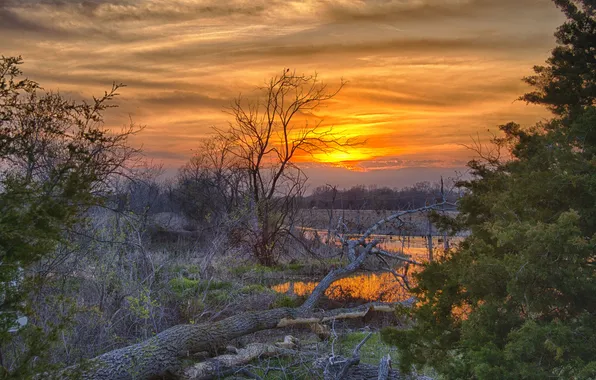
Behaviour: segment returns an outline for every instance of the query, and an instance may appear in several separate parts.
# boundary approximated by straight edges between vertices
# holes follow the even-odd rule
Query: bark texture
[[[391,369],[391,359],[390,355],[385,355],[381,360],[379,365],[378,376],[378,380],[384,380],[388,379],[389,373]]]
[[[70,367],[58,374],[49,377],[54,379],[71,378],[81,378],[87,380],[120,380],[147,379],[172,373],[177,373],[180,369],[180,359],[196,352],[209,350],[232,339],[258,331],[275,328],[283,318],[292,318],[296,316],[296,310],[289,308],[280,308],[272,310],[245,313],[212,323],[193,325],[178,325],[164,331],[154,337],[140,343],[105,353],[80,366]]]
[[[255,359],[276,356],[296,356],[302,354],[290,348],[296,345],[294,344],[281,343],[280,345],[288,345],[291,347],[280,347],[278,344],[274,345],[258,343],[252,343],[241,349],[237,349],[235,354],[221,355],[196,364],[184,370],[181,377],[182,380],[203,380],[210,379],[233,372],[234,368],[240,367],[250,362]]]

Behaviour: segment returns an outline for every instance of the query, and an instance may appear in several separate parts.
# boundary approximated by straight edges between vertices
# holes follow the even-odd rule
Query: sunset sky
[[[342,185],[369,184],[400,186],[423,180],[431,180],[463,169],[473,153],[464,147],[478,134],[483,138],[499,124],[514,120],[525,126],[549,116],[545,110],[514,100],[527,89],[520,78],[531,73],[531,66],[544,63],[555,43],[553,33],[564,18],[550,0],[339,0],[282,1],[278,0],[82,0],[0,0],[0,55],[23,55],[23,72],[46,87],[76,99],[102,94],[114,81],[128,84],[119,100],[120,108],[109,113],[110,125],[124,125],[129,117],[147,127],[133,142],[143,145],[146,155],[172,171],[187,161],[200,139],[210,135],[212,126],[225,126],[229,117],[222,110],[239,94],[250,97],[265,80],[289,67],[300,73],[316,73],[332,87],[343,78],[349,82],[335,99],[316,112],[325,124],[367,139],[366,144],[332,157],[318,156],[303,164],[314,185],[329,183]]]

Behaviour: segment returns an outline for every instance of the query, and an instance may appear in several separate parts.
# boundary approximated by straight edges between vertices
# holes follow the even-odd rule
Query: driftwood
[[[81,378],[88,380],[116,380],[149,379],[171,374],[179,374],[181,370],[181,360],[196,352],[209,351],[235,338],[263,330],[305,323],[315,324],[335,319],[361,317],[372,309],[386,311],[392,310],[387,305],[371,304],[348,310],[337,310],[320,313],[314,312],[315,306],[330,285],[337,280],[349,276],[360,268],[368,256],[382,254],[376,248],[378,241],[374,240],[370,241],[370,236],[384,223],[397,220],[404,215],[434,209],[446,203],[444,202],[435,205],[396,213],[379,221],[372,226],[358,239],[350,239],[339,236],[350,262],[345,267],[332,270],[320,281],[304,304],[298,308],[281,308],[265,311],[249,312],[230,317],[220,321],[194,325],[190,324],[174,326],[143,342],[108,352],[79,365],[73,366],[53,374],[41,374],[37,378],[48,379]],[[392,254],[392,258],[408,263],[409,258]],[[352,372],[362,366],[354,366],[350,373],[350,378],[363,378]]]

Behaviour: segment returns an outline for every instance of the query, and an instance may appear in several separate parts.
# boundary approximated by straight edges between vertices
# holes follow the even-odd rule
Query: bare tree
[[[338,191],[337,189],[337,185],[333,185],[327,184],[326,186],[331,192],[331,200],[328,210],[327,208],[328,218],[329,216],[328,222],[328,226],[326,240],[326,244],[330,244],[332,241],[331,235],[333,226],[332,225],[334,218],[334,213],[335,203]]]
[[[239,165],[235,156],[231,154],[230,141],[220,136],[216,136],[202,141],[200,147],[187,164],[180,169],[178,176],[175,197],[182,206],[182,211],[189,217],[195,220],[205,222],[209,226],[218,225],[222,219],[240,205],[242,190],[247,188],[245,176]]]
[[[262,265],[272,266],[276,261],[276,250],[287,235],[289,222],[297,209],[296,204],[297,198],[303,193],[306,176],[294,162],[298,154],[305,153],[323,152],[346,147],[352,143],[345,139],[337,137],[332,128],[323,127],[321,120],[312,121],[315,117],[314,112],[326,101],[334,97],[344,85],[343,81],[336,90],[329,91],[326,85],[320,82],[316,75],[300,75],[285,68],[281,75],[275,76],[261,89],[265,98],[252,102],[246,102],[240,97],[235,100],[229,111],[234,118],[227,130],[217,130],[220,136],[230,142],[230,150],[247,177],[247,196],[252,219],[247,229],[250,235],[250,243],[253,254]]]

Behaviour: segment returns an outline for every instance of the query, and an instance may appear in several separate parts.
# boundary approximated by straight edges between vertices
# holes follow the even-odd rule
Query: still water
[[[405,287],[398,282],[392,273],[368,273],[359,274],[336,281],[326,290],[326,296],[333,300],[342,301],[353,300],[391,302],[396,302],[408,300],[411,296]],[[400,237],[384,235],[376,235],[372,238],[380,240],[379,247],[389,252],[402,253],[409,255],[414,260],[420,262],[428,262],[429,251],[428,246],[428,241],[426,237]],[[310,294],[318,282],[289,281],[272,287],[276,291],[282,293],[290,293],[302,296]],[[438,258],[444,251],[443,237],[433,237],[433,256]],[[414,280],[411,275],[420,270],[421,266],[410,265],[408,276],[410,286],[414,285]],[[450,246],[462,240],[458,236],[449,240]]]

